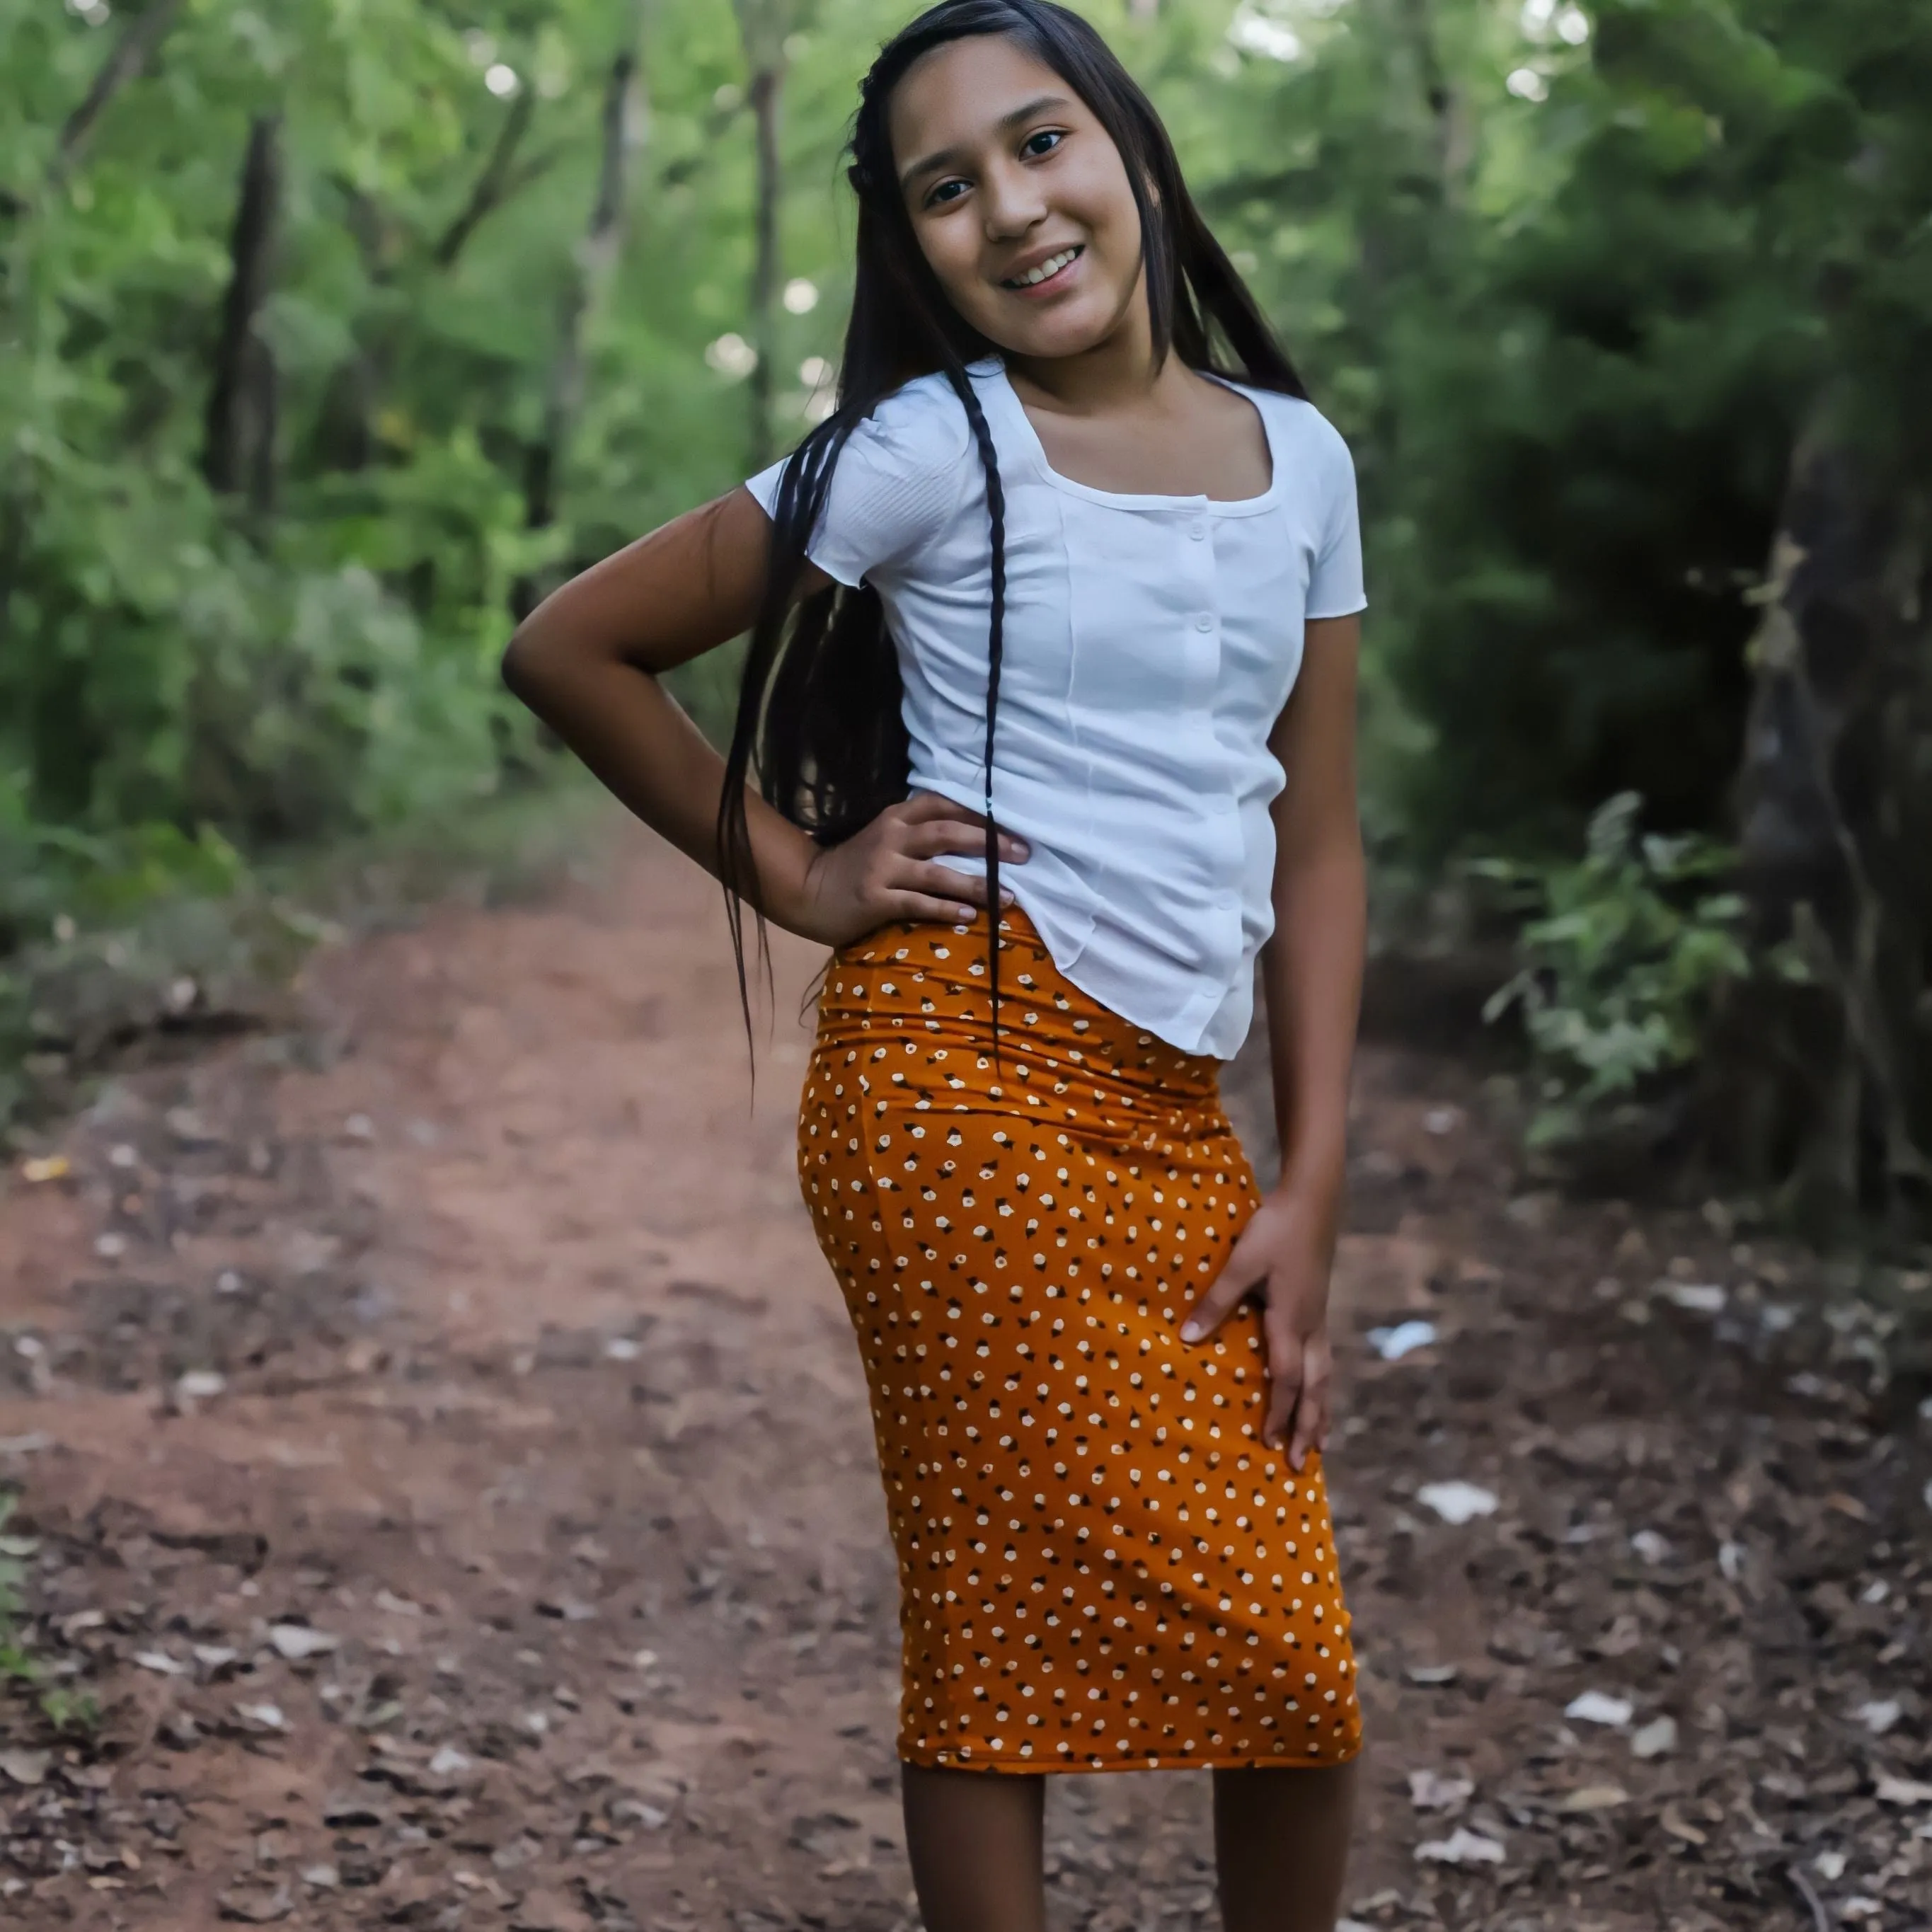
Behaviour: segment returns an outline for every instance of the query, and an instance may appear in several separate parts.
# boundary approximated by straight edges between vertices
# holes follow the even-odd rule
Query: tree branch
[[[117,94],[140,75],[182,10],[184,0],[154,0],[144,10],[127,22],[83,100],[72,112],[61,131],[49,172],[50,182],[58,182],[78,158],[94,126]]]
[[[447,269],[453,266],[476,229],[514,190],[531,178],[528,173],[514,176],[512,164],[530,125],[534,112],[534,94],[528,88],[518,93],[499,130],[489,156],[464,207],[434,245],[431,257],[438,268]]]

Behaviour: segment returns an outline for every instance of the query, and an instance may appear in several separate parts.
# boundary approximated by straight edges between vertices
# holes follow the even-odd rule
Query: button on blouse
[[[1005,498],[1008,596],[992,787],[994,815],[1032,850],[1001,872],[1066,977],[1119,1014],[1184,1050],[1232,1058],[1250,1028],[1255,957],[1271,931],[1274,841],[1269,808],[1285,779],[1267,742],[1299,672],[1305,620],[1348,615],[1364,608],[1353,465],[1342,439],[1308,402],[1230,381],[1260,413],[1272,474],[1264,494],[1240,500],[1100,491],[1055,472],[997,358],[968,370],[992,433]],[[938,792],[975,811],[982,805],[990,589],[989,529],[982,469],[963,406],[944,376],[927,376],[884,398],[842,448],[808,554],[835,580],[878,592],[901,665],[914,790]],[[783,464],[752,477],[746,487],[770,512]],[[976,874],[981,862],[961,854],[944,862]]]

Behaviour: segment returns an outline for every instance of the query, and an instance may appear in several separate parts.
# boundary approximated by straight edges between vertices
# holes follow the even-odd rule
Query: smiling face
[[[919,59],[892,92],[889,124],[895,164],[914,233],[950,303],[980,333],[1014,356],[1045,358],[1083,354],[1145,322],[1140,218],[1122,157],[1105,128],[1063,78],[1012,41],[993,34],[950,41]]]

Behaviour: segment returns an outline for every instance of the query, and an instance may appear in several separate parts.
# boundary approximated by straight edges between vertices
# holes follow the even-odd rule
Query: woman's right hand
[[[852,838],[816,851],[806,868],[800,904],[784,922],[800,934],[835,947],[848,944],[884,925],[903,921],[969,923],[987,902],[986,879],[936,862],[941,854],[978,856],[984,852],[986,818],[949,800],[934,794],[916,793],[904,803],[888,807]],[[1023,839],[1002,832],[999,848],[1002,863],[1023,862],[1030,850]],[[1011,904],[1013,895],[1003,886],[1002,904]]]

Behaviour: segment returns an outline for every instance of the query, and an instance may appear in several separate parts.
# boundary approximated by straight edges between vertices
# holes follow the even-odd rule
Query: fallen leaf
[[[43,1784],[51,1764],[51,1754],[49,1751],[11,1749],[0,1752],[0,1774],[16,1785],[32,1788]]]
[[[1391,1362],[1400,1360],[1408,1354],[1434,1344],[1439,1337],[1435,1323],[1414,1318],[1390,1327],[1374,1328],[1368,1331],[1366,1340],[1381,1359]]]
[[[1498,1506],[1498,1497],[1492,1491],[1467,1482],[1457,1480],[1423,1486],[1417,1492],[1418,1500],[1448,1523],[1460,1526],[1476,1517],[1495,1513]]]
[[[1621,1786],[1609,1784],[1582,1786],[1567,1794],[1558,1808],[1566,1813],[1586,1813],[1614,1808],[1628,1802],[1628,1794]]]
[[[24,1160],[20,1172],[22,1180],[29,1184],[44,1184],[67,1178],[72,1172],[71,1161],[67,1155],[59,1154]]]
[[[595,1932],[595,1921],[565,1894],[545,1888],[531,1892],[512,1911],[509,1922],[512,1932]]]
[[[1565,1707],[1564,1714],[1570,1720],[1619,1728],[1628,1724],[1634,1713],[1634,1705],[1628,1700],[1592,1689],[1580,1694]]]
[[[1932,1784],[1912,1779],[1902,1778],[1881,1773],[1876,1778],[1875,1795],[1880,1802],[1906,1806],[1932,1803]]]
[[[302,1661],[336,1651],[340,1646],[340,1638],[304,1625],[284,1623],[272,1625],[268,1634],[270,1643],[284,1659],[293,1662]]]
[[[1696,1846],[1702,1846],[1708,1842],[1707,1834],[1682,1819],[1672,1805],[1666,1804],[1660,1815],[1660,1822],[1667,1832],[1685,1843]]]
[[[1844,1492],[1834,1492],[1826,1498],[1826,1506],[1858,1522],[1869,1522],[1871,1519],[1870,1512],[1864,1504],[1856,1498]]]
[[[1501,1864],[1505,1856],[1504,1846],[1496,1840],[1460,1826],[1447,1840],[1426,1841],[1416,1846],[1414,1855],[1418,1861],[1460,1866],[1486,1863]]]
[[[139,1667],[160,1675],[176,1676],[186,1674],[188,1667],[162,1652],[149,1651],[135,1653],[131,1660]]]
[[[1442,1774],[1426,1768],[1411,1771],[1407,1775],[1412,1804],[1418,1810],[1442,1810],[1453,1813],[1460,1810],[1474,1793],[1474,1783],[1466,1777]]]
[[[258,1924],[274,1923],[286,1917],[293,1909],[293,1896],[287,1887],[280,1887],[271,1894],[248,1892],[234,1888],[218,1894],[217,1903],[222,1919]]]

